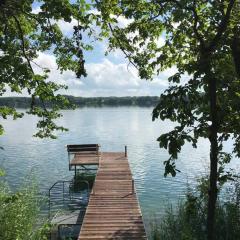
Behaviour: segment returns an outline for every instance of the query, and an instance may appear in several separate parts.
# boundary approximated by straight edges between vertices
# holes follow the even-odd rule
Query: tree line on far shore
[[[93,107],[114,106],[134,106],[145,107],[156,106],[159,100],[159,97],[155,96],[139,96],[129,97],[131,96],[123,97],[82,97],[66,96],[66,97],[70,102],[72,104],[76,106],[77,107]],[[1,97],[0,100],[0,106],[4,106],[18,108],[29,108],[31,105],[31,98],[27,97]],[[36,105],[40,106],[41,104],[40,100],[36,99],[35,101]],[[49,102],[45,102],[47,107],[51,107],[53,103]]]

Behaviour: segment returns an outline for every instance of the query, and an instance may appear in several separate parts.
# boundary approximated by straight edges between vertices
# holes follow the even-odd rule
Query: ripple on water
[[[165,208],[170,203],[177,204],[178,200],[183,198],[187,188],[187,183],[192,184],[196,183],[196,179],[201,176],[206,172],[208,164],[209,145],[207,140],[200,140],[197,149],[193,149],[190,144],[186,144],[183,148],[178,160],[176,161],[177,167],[182,171],[174,178],[171,177],[163,178],[164,168],[163,161],[170,157],[165,149],[160,149],[156,140],[159,135],[172,129],[174,125],[171,122],[151,121],[152,108],[140,108],[136,107],[132,108],[123,107],[121,108],[86,108],[73,111],[68,110],[63,112],[63,118],[58,121],[71,130],[66,133],[60,133],[57,140],[36,139],[31,137],[35,131],[36,118],[28,116],[17,121],[8,120],[3,123],[6,130],[6,135],[0,137],[0,143],[5,149],[1,154],[0,165],[4,167],[7,173],[5,178],[14,189],[20,186],[26,175],[33,171],[42,191],[46,191],[54,182],[60,179],[70,179],[74,173],[68,171],[68,163],[65,145],[79,143],[99,143],[102,147],[102,151],[124,151],[124,146],[128,145],[128,156],[130,164],[134,177],[139,200],[145,220],[154,216],[161,216]],[[227,149],[231,148],[232,144],[228,144]],[[233,164],[239,168],[239,164],[235,163]]]

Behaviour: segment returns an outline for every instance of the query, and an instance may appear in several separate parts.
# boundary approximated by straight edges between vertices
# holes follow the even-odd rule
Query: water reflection
[[[73,111],[63,111],[63,117],[59,122],[71,130],[66,133],[60,133],[57,140],[38,139],[31,137],[35,130],[36,119],[32,115],[16,121],[5,121],[4,126],[6,131],[6,135],[0,137],[0,143],[5,149],[1,154],[0,163],[5,169],[7,173],[6,179],[12,187],[17,188],[23,179],[29,172],[34,171],[39,182],[40,188],[44,191],[48,189],[54,182],[60,179],[68,180],[72,177],[72,173],[68,171],[68,164],[66,150],[64,146],[68,144],[85,143],[99,143],[102,147],[102,151],[124,151],[124,145],[128,145],[129,159],[131,168],[135,179],[138,195],[142,209],[143,214],[146,219],[152,214],[161,213],[169,200],[176,203],[184,194],[186,190],[187,182],[191,184],[196,182],[196,179],[206,172],[208,164],[209,146],[208,141],[203,139],[199,141],[199,147],[194,150],[190,144],[185,145],[181,153],[177,162],[177,167],[182,171],[174,178],[170,177],[164,178],[163,176],[164,170],[163,161],[169,158],[167,151],[163,149],[159,149],[156,139],[161,133],[169,131],[173,126],[172,122],[151,121],[151,108],[125,107],[119,108],[86,108]],[[233,167],[239,167],[239,164],[233,163]],[[226,147],[231,149],[231,143]]]

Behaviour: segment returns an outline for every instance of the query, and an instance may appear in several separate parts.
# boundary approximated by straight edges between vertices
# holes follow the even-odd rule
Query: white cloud
[[[181,24],[179,22],[175,22],[174,24],[173,22],[173,26],[175,29],[179,27],[178,26]]]
[[[158,48],[162,47],[163,45],[164,47],[165,41],[164,37],[160,36],[156,41],[156,44]]]
[[[128,69],[126,64],[114,64],[107,59],[104,59],[101,63],[97,63],[87,64],[88,79],[87,77],[87,79],[89,83],[99,87],[113,88],[126,87],[135,87],[139,86],[140,79],[137,77],[137,73],[136,70],[131,67]]]
[[[88,11],[89,14],[100,15],[101,14],[100,11],[99,11],[96,9],[92,9]]]
[[[60,29],[63,33],[63,34],[68,35],[73,33],[73,26],[76,26],[77,25],[77,21],[78,20],[74,19],[73,18],[71,22],[67,22],[63,20],[58,20],[58,21],[51,19],[51,22],[52,24],[57,23]],[[34,8],[33,7],[32,12],[33,14],[37,14],[41,12],[42,11],[40,7],[39,6]]]
[[[88,74],[87,78],[77,79],[75,74],[71,71],[65,71],[62,75],[57,68],[57,64],[53,55],[46,53],[39,53],[39,57],[34,61],[43,67],[48,67],[51,71],[48,80],[61,84],[64,84],[68,86],[68,90],[61,91],[62,94],[87,97],[94,96],[132,96],[155,95],[159,95],[168,85],[167,78],[175,72],[174,68],[165,71],[151,81],[140,80],[137,70],[133,67],[126,64],[128,63],[114,63],[105,58],[96,63],[90,63],[86,64],[86,68]],[[42,72],[40,68],[34,65],[34,70],[39,73]],[[14,95],[8,92],[9,96]]]
[[[73,88],[69,88],[69,93],[78,96],[119,96],[134,95],[138,96],[143,95],[159,95],[168,85],[167,78],[171,75],[174,70],[170,69],[165,71],[157,77],[150,81],[141,80],[138,76],[137,70],[131,66],[128,67],[126,63],[115,64],[111,62],[107,59],[103,59],[100,63],[91,63],[86,65],[88,76],[82,80],[83,84],[80,86],[76,86]]]
[[[125,28],[126,27],[131,23],[133,22],[133,19],[128,19],[121,15],[119,16],[117,16],[116,19],[118,22],[119,27]]]
[[[67,22],[63,20],[61,20],[57,21],[57,23],[62,32],[66,35],[74,33],[73,32],[73,26],[77,26],[78,23],[76,19],[72,19],[72,21],[71,22]]]
[[[48,80],[51,81],[61,84],[65,84],[70,86],[68,87],[73,87],[83,85],[82,81],[81,80],[76,78],[75,73],[74,73],[71,71],[65,71],[62,75],[58,69],[56,62],[56,58],[53,55],[45,53],[39,53],[39,55],[37,59],[34,61],[41,67],[50,69],[51,72],[50,72]],[[34,66],[35,73],[36,72],[40,73],[43,71],[38,66]]]
[[[53,70],[57,69],[56,59],[53,55],[45,53],[40,52],[38,53],[38,57],[35,61],[37,64],[44,68],[50,68],[48,69]],[[35,70],[34,68],[35,71],[40,71],[39,67],[35,66],[34,65]]]
[[[39,14],[37,13],[41,12],[41,8],[39,7],[35,7],[37,8],[33,8],[32,11],[33,14]]]
[[[68,85],[69,89],[65,92],[61,92],[68,95],[83,96],[115,96],[138,95],[159,95],[168,85],[167,79],[174,71],[174,69],[170,69],[165,71],[157,77],[150,81],[141,80],[138,76],[137,70],[133,67],[129,66],[125,63],[114,63],[106,58],[97,63],[90,63],[86,64],[86,69],[88,74],[87,78],[77,79],[74,72],[67,71],[62,74],[57,69],[57,65],[55,61],[55,57],[52,55],[44,53],[40,53],[38,58],[36,61],[40,66],[47,67],[47,66],[52,70],[49,76],[49,80],[62,84]]]

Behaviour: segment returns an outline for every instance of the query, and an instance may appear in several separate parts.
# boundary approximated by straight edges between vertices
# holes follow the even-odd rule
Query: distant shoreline
[[[83,107],[111,107],[128,106],[149,107],[156,106],[159,101],[159,97],[155,96],[142,96],[120,97],[83,97],[65,96],[70,102],[80,108]],[[30,107],[31,103],[31,98],[29,97],[0,97],[0,106],[4,106],[17,108],[21,108],[26,109]],[[37,106],[38,106],[42,105],[41,104],[38,98],[35,102]],[[47,107],[51,107],[51,103],[47,101],[46,105]]]

